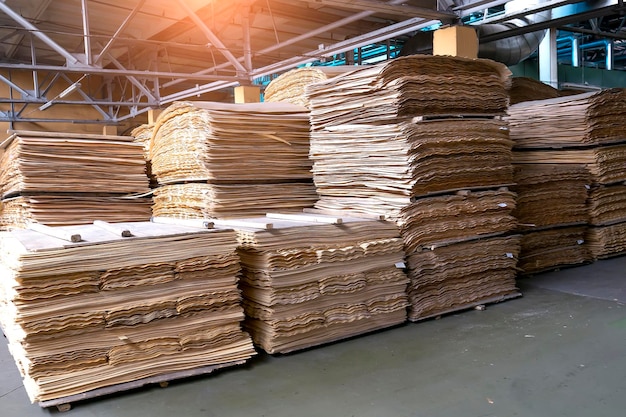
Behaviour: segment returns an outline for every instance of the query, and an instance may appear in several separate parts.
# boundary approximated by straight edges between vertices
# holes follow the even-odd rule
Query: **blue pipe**
[[[580,45],[580,49],[584,50],[585,49],[595,49],[601,47],[606,49],[606,62],[605,67],[608,71],[613,69],[613,44],[612,40],[603,39],[605,40],[594,41],[586,44]]]

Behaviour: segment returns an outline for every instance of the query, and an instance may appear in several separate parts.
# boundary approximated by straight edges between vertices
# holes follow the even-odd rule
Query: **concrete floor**
[[[519,281],[524,297],[488,307],[485,311],[470,311],[416,324],[408,324],[381,332],[286,356],[259,355],[247,366],[230,369],[212,375],[171,383],[168,388],[150,387],[105,398],[77,403],[68,415],[72,417],[246,416],[299,417],[380,417],[443,416],[447,417],[510,416],[582,417],[623,416],[626,408],[626,256],[584,266],[539,275]],[[5,344],[0,343],[0,417],[44,416],[57,413],[56,409],[45,409],[30,404]]]

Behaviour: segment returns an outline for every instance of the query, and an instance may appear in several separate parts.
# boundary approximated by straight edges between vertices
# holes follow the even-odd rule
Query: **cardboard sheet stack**
[[[345,218],[334,220],[337,224],[319,223],[329,219],[316,216],[298,215],[292,220],[259,218],[250,220],[257,223],[272,222],[272,229],[238,228],[241,247],[239,251],[243,270],[242,287],[246,317],[245,325],[255,343],[269,353],[283,353],[318,345],[406,322],[407,295],[406,288],[408,280],[405,273],[395,265],[403,261],[404,254],[397,226],[392,222]]]
[[[1,240],[0,320],[12,354],[22,374],[28,395],[33,402],[44,402],[88,392],[100,388],[187,370],[189,375],[205,373],[215,368],[244,362],[254,354],[250,338],[239,326],[244,317],[237,282],[240,268],[236,252],[237,240],[233,230],[205,230],[179,226],[142,222],[114,224],[118,228],[130,231],[134,237],[123,238],[93,226],[71,226],[54,228],[54,234],[78,237],[82,241],[74,243],[30,230],[18,230],[3,233]]]
[[[591,177],[584,165],[574,164],[515,164],[515,190],[518,196],[516,209],[513,213],[519,221],[519,229],[522,234],[519,268],[527,275],[561,266],[584,263],[591,261],[591,254],[584,243],[589,217],[586,204],[588,191],[591,183]]]
[[[2,199],[2,212],[0,216],[0,228],[7,229],[23,227],[31,221],[50,225],[65,225],[91,223],[95,220],[115,221],[140,221],[149,219],[151,200],[147,198],[132,198],[132,194],[149,192],[145,168],[140,146],[131,142],[129,137],[43,132],[16,131],[0,145],[2,152],[0,159],[0,191]]]
[[[261,215],[268,211],[298,211],[312,206],[317,197],[312,183],[311,164],[308,158],[309,142],[308,112],[305,108],[286,103],[233,104],[202,102],[181,102],[173,105],[161,114],[157,120],[150,146],[152,170],[160,186],[154,190],[153,215],[161,217],[200,218],[225,218]]]
[[[626,89],[609,89],[600,92],[588,93],[547,100],[522,103],[511,106],[509,120],[511,127],[511,137],[515,142],[514,161],[519,164],[559,164],[585,166],[591,176],[588,206],[589,221],[591,225],[586,234],[587,245],[595,259],[617,255],[626,252],[626,218],[622,210],[626,203],[624,184],[626,180],[626,121],[623,116],[626,111]]]
[[[422,269],[417,262],[409,262],[409,319],[416,320],[475,305],[487,300],[503,299],[517,294],[514,277],[519,245],[517,237],[500,237],[516,227],[511,213],[515,206],[514,195],[505,187],[513,183],[512,148],[506,123],[498,118],[507,112],[509,72],[504,66],[492,61],[436,56],[411,56],[397,59],[381,65],[365,68],[309,86],[307,90],[311,106],[311,154],[315,182],[320,198],[315,207],[327,213],[353,212],[386,216],[400,224],[409,260],[428,258],[432,268]],[[461,253],[468,253],[476,269],[469,279],[460,261]],[[472,247],[489,248],[491,252],[467,249]]]

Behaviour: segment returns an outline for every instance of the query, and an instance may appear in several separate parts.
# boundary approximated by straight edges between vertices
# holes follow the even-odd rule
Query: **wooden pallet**
[[[219,369],[244,364],[244,360],[197,368],[154,376],[120,384],[113,385],[70,396],[39,402],[38,405],[43,408],[57,407],[58,411],[63,412],[69,411],[74,403],[113,394],[125,392],[151,384],[158,384],[163,388],[167,387],[170,381],[178,380],[211,373]]]

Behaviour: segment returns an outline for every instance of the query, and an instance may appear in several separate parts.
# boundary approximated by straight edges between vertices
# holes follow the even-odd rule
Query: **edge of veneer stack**
[[[109,310],[105,316],[111,315],[111,326],[60,328],[69,338],[99,337],[115,342],[114,349],[124,349],[126,345],[152,342],[148,335],[165,326],[171,333],[173,323],[189,323],[185,333],[174,333],[189,338],[181,342],[181,349],[160,353],[155,357],[123,357],[129,353],[115,351],[121,366],[94,380],[88,380],[104,370],[89,367],[84,371],[74,370],[71,375],[56,370],[50,375],[39,373],[46,382],[34,382],[37,376],[25,374],[24,382],[31,399],[51,406],[50,400],[61,403],[123,390],[132,385],[205,373],[223,367],[243,363],[255,354],[250,337],[240,329],[244,311],[239,302],[227,301],[229,310],[212,310],[212,304],[194,301],[200,284],[202,293],[229,288],[238,294],[237,283],[239,264],[235,252],[237,244],[235,232],[231,229],[204,230],[178,225],[141,222],[111,224],[105,229],[98,225],[49,228],[57,233],[42,234],[28,229],[2,233],[3,268],[13,270],[16,278],[32,287],[37,280],[37,298],[29,301],[35,293],[27,292],[20,296],[19,289],[9,282],[9,276],[3,276],[2,298],[2,326],[19,369],[25,372],[31,358],[44,354],[44,359],[56,352],[74,352],[74,347],[63,345],[63,338],[53,337],[44,330],[38,330],[30,324],[42,322],[44,310],[54,317],[70,317],[83,306],[106,302],[110,304],[124,295],[125,303],[114,308],[119,317]],[[75,291],[70,294],[44,295],[39,277],[60,277],[65,274],[77,274],[94,267],[100,275],[105,269],[113,288],[101,289],[109,298],[89,287],[87,292]],[[122,313],[136,304],[141,307],[147,298],[156,302],[163,291],[169,297],[175,292],[178,315],[150,316],[152,310],[145,310],[145,320],[125,319]],[[149,265],[163,265],[164,259],[174,262],[180,276],[141,283],[139,279],[128,282],[115,278],[119,272],[147,270]],[[236,339],[219,340],[215,344],[208,334],[192,332],[218,331],[217,324],[237,327]],[[220,288],[204,285],[197,273],[209,277],[206,267],[214,270],[212,276],[221,278]],[[64,388],[55,385],[54,378],[76,378],[79,374],[88,379],[80,383],[76,381]],[[72,242],[53,237],[62,233],[78,236],[79,242]],[[214,325],[197,322],[199,315],[216,320]],[[117,230],[129,230],[134,237],[121,237]],[[44,346],[51,350],[50,340],[54,342],[54,351],[44,350]],[[46,388],[40,392],[39,383],[44,383]],[[14,305],[14,312],[7,310],[10,305]],[[22,346],[22,339],[29,344]]]
[[[404,323],[406,319],[406,292],[404,288],[408,280],[397,264],[403,261],[402,243],[396,225],[390,222],[323,215],[315,211],[311,213],[279,215],[271,214],[264,218],[240,219],[235,227],[239,234],[243,273],[242,288],[247,317],[244,327],[251,333],[254,343],[270,354],[291,352],[329,343]],[[253,297],[251,291],[275,292],[283,289],[274,285],[281,283],[285,285],[289,279],[294,280],[293,296],[297,296],[296,288],[312,286],[293,300],[276,301],[276,295],[271,295],[274,300],[263,303]],[[363,275],[362,285],[325,293],[321,285],[328,279],[339,279],[342,275],[337,275],[341,266],[347,279],[352,274]],[[287,322],[303,319],[303,324],[281,333],[282,315],[297,314]],[[382,273],[384,268],[385,273],[398,276],[385,278],[369,289],[367,278],[370,274]],[[392,243],[397,247],[393,253],[377,252],[376,245]],[[374,224],[384,227],[377,233],[396,237],[369,239]],[[325,314],[317,312],[321,308],[345,310],[344,314],[333,313],[320,323]],[[264,259],[286,262],[284,267],[266,265],[260,260]],[[393,291],[377,301],[374,289]],[[376,259],[377,265],[367,267],[363,262],[364,256]],[[272,228],[260,228],[258,224],[270,223]],[[372,302],[369,313],[360,311]],[[342,280],[338,280],[336,288],[342,288]],[[344,318],[332,319],[333,314]],[[308,320],[314,320],[309,328]],[[252,222],[247,228],[245,222]],[[320,286],[319,293],[314,287]]]

